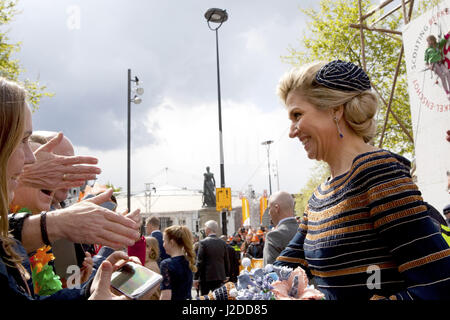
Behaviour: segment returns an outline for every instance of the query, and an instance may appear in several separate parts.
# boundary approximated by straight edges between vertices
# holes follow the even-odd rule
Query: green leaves
[[[122,187],[118,187],[116,188],[111,182],[109,182],[104,185],[108,188],[114,189],[113,190],[114,193],[118,193],[122,191]]]
[[[37,81],[33,81],[28,79],[20,80],[19,76],[26,71],[21,68],[19,60],[13,58],[13,55],[21,49],[21,42],[14,43],[10,43],[7,35],[8,31],[3,31],[4,27],[13,20],[14,17],[18,12],[16,8],[17,0],[0,0],[0,24],[2,28],[0,28],[0,76],[1,76],[7,79],[15,81],[23,85],[27,90],[29,94],[28,100],[33,112],[38,109],[39,103],[42,97],[50,97],[54,94],[46,92],[46,86],[42,85]]]
[[[303,36],[303,48],[297,50],[292,48],[288,49],[289,55],[282,57],[283,61],[293,65],[299,65],[316,60],[329,60],[339,59],[350,61],[361,66],[363,65],[361,41],[359,29],[351,28],[349,24],[359,24],[358,0],[337,0],[331,1],[321,0],[319,11],[311,9],[300,9],[309,20],[307,33]],[[402,44],[400,36],[365,30],[364,34],[367,71],[372,82],[387,103],[388,103],[399,54]],[[399,76],[391,109],[398,115],[408,132],[412,132],[406,76],[406,64],[402,58]],[[382,147],[411,157],[413,153],[413,144],[402,130],[394,118],[390,114]],[[380,22],[374,27],[392,30],[399,30],[403,23],[402,9]],[[378,128],[374,144],[378,145],[380,140],[387,108],[385,104],[380,101],[380,110],[377,118]],[[375,4],[367,0],[362,0],[362,7],[363,13],[368,12]],[[383,10],[367,20],[368,23],[373,22],[384,14]]]
[[[358,0],[320,0],[319,10],[309,9],[299,9],[308,19],[308,28],[304,32],[301,48],[296,49],[291,46],[287,48],[288,54],[280,59],[286,63],[296,66],[317,60],[330,61],[336,59],[346,60],[362,66],[362,49],[359,29],[352,28],[349,24],[360,24]],[[395,72],[402,43],[401,36],[366,30],[364,32],[366,69],[373,86],[381,95],[379,112],[377,116],[377,135],[373,142],[378,147],[384,124]],[[391,108],[408,132],[412,135],[412,127],[407,86],[406,64],[403,56],[402,58]],[[385,132],[382,147],[410,158],[414,157],[414,144],[401,128],[390,112]],[[325,163],[318,163],[312,171],[309,179],[296,199],[296,213],[302,215],[309,199],[315,189],[330,174]],[[373,26],[378,29],[401,30],[404,23],[402,8],[390,15]],[[420,1],[413,12],[413,18],[418,15],[438,4],[442,0],[431,0],[429,1]],[[379,5],[379,1],[362,0],[362,7],[363,15]],[[365,20],[369,26],[386,14],[383,9]]]
[[[312,195],[316,187],[326,180],[330,175],[329,166],[324,162],[320,161],[316,161],[315,165],[311,171],[310,176],[307,182],[304,187],[300,190],[300,194],[296,196],[295,201],[295,211],[296,215],[301,216],[303,215],[309,199]]]
[[[57,292],[62,289],[62,284],[59,276],[54,273],[52,266],[46,264],[40,272],[36,272],[37,266],[32,271],[32,277],[34,285],[39,287],[39,291],[38,294],[42,296],[48,296],[52,294]]]

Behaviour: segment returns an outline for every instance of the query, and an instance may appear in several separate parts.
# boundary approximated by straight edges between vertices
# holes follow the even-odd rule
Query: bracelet
[[[50,246],[51,244],[48,238],[47,228],[46,223],[46,216],[47,212],[43,211],[40,215],[40,226],[42,239],[44,244]]]

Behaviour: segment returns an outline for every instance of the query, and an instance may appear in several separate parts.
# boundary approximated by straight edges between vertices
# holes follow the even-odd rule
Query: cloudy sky
[[[316,6],[318,1],[294,0],[273,1],[269,0],[191,0],[179,1],[133,0],[19,0],[20,12],[10,27],[10,41],[22,41],[21,51],[16,55],[26,72],[22,77],[38,80],[56,95],[51,98],[44,98],[33,118],[35,130],[63,131],[74,143],[77,153],[97,156],[103,171],[98,180],[126,188],[127,143],[127,68],[140,79],[145,91],[140,105],[132,105],[132,192],[144,190],[144,183],[167,184],[201,190],[206,166],[210,166],[219,187],[220,182],[215,33],[208,28],[204,15],[208,8],[215,7],[228,10],[229,18],[219,30],[222,117],[226,186],[237,192],[246,189],[250,183],[259,194],[268,187],[267,151],[261,142],[272,139],[270,162],[278,165],[278,177],[272,176],[272,191],[281,189],[295,194],[303,186],[314,163],[308,159],[300,143],[287,137],[289,121],[281,103],[275,93],[278,80],[291,67],[281,61],[280,57],[287,54],[289,45],[299,49],[306,22],[298,7]]]

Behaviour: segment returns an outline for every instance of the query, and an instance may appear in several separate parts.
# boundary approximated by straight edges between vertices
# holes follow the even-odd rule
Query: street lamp
[[[226,10],[215,8],[211,8],[206,11],[205,16],[208,26],[210,30],[215,31],[216,39],[216,50],[217,72],[218,96],[218,104],[219,126],[219,132],[220,154],[220,168],[221,184],[221,188],[225,188],[224,161],[223,151],[222,128],[221,103],[220,79],[219,62],[219,53],[218,34],[218,30],[225,21],[227,21],[228,17]],[[227,235],[227,227],[226,210],[222,210],[222,230],[224,235]],[[215,28],[211,27],[211,23],[219,24]]]
[[[131,211],[131,194],[130,192],[131,188],[130,184],[131,178],[131,167],[130,163],[131,157],[131,101],[135,104],[140,104],[143,100],[138,96],[144,94],[144,89],[139,86],[139,80],[136,75],[133,80],[131,77],[131,69],[128,69],[128,73],[127,84],[128,88],[127,101],[128,116],[127,125],[127,208],[130,213]],[[131,84],[133,81],[135,86],[133,91],[135,94],[133,98],[131,98],[132,89]]]
[[[269,140],[262,142],[262,145],[266,145],[267,147],[267,151],[268,165],[269,183],[269,197],[272,194],[271,183],[270,164],[270,160],[269,155],[270,151],[270,144],[271,144],[275,141]]]

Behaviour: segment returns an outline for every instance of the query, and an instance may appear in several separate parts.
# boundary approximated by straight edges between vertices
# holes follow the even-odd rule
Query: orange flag
[[[268,204],[267,199],[267,197],[263,196],[260,199],[260,225],[262,222],[263,215],[266,209]]]
[[[250,226],[250,217],[249,202],[247,198],[243,197],[242,198],[242,225],[245,226]]]

